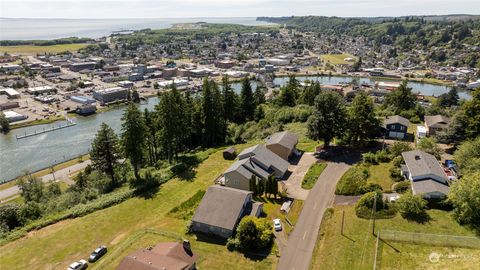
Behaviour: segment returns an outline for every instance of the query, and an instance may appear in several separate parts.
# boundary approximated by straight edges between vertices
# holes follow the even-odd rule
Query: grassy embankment
[[[327,212],[323,220],[312,261],[311,269],[372,269],[374,260],[376,237],[372,235],[372,224],[370,220],[362,219],[356,216],[354,206],[338,206]],[[409,244],[387,241],[382,244],[378,254],[377,269],[473,269],[480,264],[480,249],[472,249]],[[422,224],[405,220],[398,213],[393,219],[381,219],[376,221],[376,231],[387,230],[392,230],[433,234],[441,234],[471,236],[475,236],[475,233],[466,228],[459,225],[448,212],[440,210],[428,210],[431,219],[428,223]],[[434,253],[439,254],[441,259],[437,262],[431,262],[430,257]],[[343,210],[345,213],[343,236],[341,233],[342,215]]]
[[[0,264],[10,269],[26,269],[30,268],[47,269],[63,269],[71,262],[86,257],[97,245],[104,244],[109,246],[109,252],[103,260],[113,260],[104,269],[114,269],[117,265],[118,257],[148,243],[142,242],[144,238],[128,243],[128,239],[137,233],[147,228],[163,232],[167,235],[179,235],[191,240],[193,249],[198,251],[202,257],[199,263],[199,268],[210,269],[271,269],[275,266],[277,258],[272,254],[259,261],[252,260],[237,252],[229,252],[225,246],[197,241],[191,236],[184,235],[187,220],[169,215],[170,210],[188,200],[200,190],[205,190],[209,186],[213,184],[213,180],[225,170],[232,162],[223,159],[221,149],[213,154],[196,169],[194,178],[189,180],[180,178],[173,179],[161,186],[158,192],[151,198],[135,197],[117,205],[92,213],[82,217],[63,221],[36,231],[30,232],[27,236],[0,247]],[[279,204],[267,204],[265,208],[267,214],[273,209],[280,208]],[[148,237],[154,242],[166,240],[172,241],[177,239],[170,237],[156,239]],[[127,250],[116,251],[123,248],[124,242],[129,244]],[[240,150],[249,145],[241,145],[236,148]],[[96,269],[95,263],[91,268]],[[44,252],[47,248],[50,252]]]
[[[66,119],[65,118],[64,116],[56,115],[57,116],[52,116],[47,119],[42,119],[25,122],[14,124],[13,123],[10,127],[11,129],[15,129],[20,128],[33,126],[37,125],[41,125],[53,123],[57,121],[61,121]]]
[[[90,44],[63,44],[59,45],[39,46],[32,45],[28,45],[6,46],[0,46],[0,53],[20,54],[27,55],[31,55],[47,53],[58,53],[68,51],[75,52],[89,45]]]
[[[315,163],[310,167],[302,181],[302,188],[307,189],[312,189],[316,182],[318,178],[326,167],[328,165],[325,163]]]

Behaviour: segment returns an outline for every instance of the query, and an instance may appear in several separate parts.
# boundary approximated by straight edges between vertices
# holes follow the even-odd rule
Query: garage
[[[403,139],[404,137],[404,133],[400,132],[389,131],[389,137],[392,138],[399,138]]]

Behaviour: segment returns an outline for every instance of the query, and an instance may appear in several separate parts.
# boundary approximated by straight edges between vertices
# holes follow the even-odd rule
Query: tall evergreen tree
[[[234,122],[236,119],[238,112],[238,97],[237,95],[232,88],[227,75],[222,80],[222,87],[224,112],[225,120],[230,122]]]
[[[265,103],[266,102],[265,97],[265,88],[258,85],[254,93],[254,98],[256,107],[258,107],[260,105]]]
[[[352,104],[349,109],[347,115],[347,123],[348,127],[347,138],[351,143],[357,143],[362,145],[369,139],[373,137],[378,129],[380,124],[379,120],[375,116],[374,106],[373,102],[365,93],[361,92],[353,100]]]
[[[157,131],[157,124],[155,118],[155,114],[151,112],[147,109],[145,108],[143,115],[146,128],[145,141],[146,146],[148,154],[149,164],[152,165],[158,160],[158,156]]]
[[[315,100],[315,109],[313,114],[308,118],[308,135],[311,139],[318,140],[323,140],[325,147],[328,147],[330,143],[334,138],[342,135],[345,127],[346,117],[345,105],[342,97],[337,92],[323,92],[317,96]]]
[[[239,113],[238,117],[240,122],[242,123],[253,119],[255,108],[255,101],[253,95],[251,83],[249,78],[248,76],[243,79],[242,83],[242,87],[240,97],[240,104]]]
[[[407,87],[407,80],[405,80],[401,83],[399,88],[391,92],[386,98],[386,104],[393,108],[395,114],[399,114],[403,111],[414,109],[416,105],[416,97],[412,92],[411,88]]]
[[[203,132],[203,136],[204,146],[208,147],[214,145],[215,141],[215,134],[216,120],[215,113],[216,115],[215,109],[214,98],[214,94],[212,91],[212,83],[205,77],[203,84],[202,92],[203,94],[202,102],[203,120],[204,129]]]
[[[463,107],[467,121],[466,129],[465,130],[468,138],[472,139],[480,136],[480,88],[478,88],[472,92],[472,99],[466,102]]]
[[[134,104],[130,104],[125,111],[122,118],[122,144],[125,155],[125,157],[129,159],[134,171],[134,174],[137,180],[141,180],[140,179],[139,171],[142,165],[144,159],[146,136],[147,131],[145,123],[142,114],[139,110]]]
[[[118,184],[115,177],[115,169],[118,165],[118,161],[121,157],[121,152],[119,146],[119,141],[117,136],[113,130],[106,123],[102,123],[92,143],[92,148],[90,152],[90,156],[92,163],[92,167],[99,171],[103,172],[110,176],[112,181],[111,188],[114,188]]]

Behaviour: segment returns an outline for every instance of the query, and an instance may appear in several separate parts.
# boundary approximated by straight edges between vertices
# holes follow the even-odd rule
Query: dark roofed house
[[[414,150],[412,151],[404,152],[402,153],[406,166],[402,170],[402,174],[411,181],[411,183],[413,194],[422,194],[424,198],[431,199],[438,198],[438,199],[446,197],[449,192],[448,178],[440,164],[434,156],[425,152],[418,150]]]
[[[265,179],[272,175],[279,179],[283,177],[288,170],[289,163],[262,145],[256,145],[243,150],[238,156],[239,160],[234,163],[224,172],[225,186],[249,191],[249,182],[252,176],[262,179]]]
[[[447,117],[442,115],[436,115],[432,116],[425,116],[424,118],[425,122],[425,126],[427,130],[429,136],[434,136],[439,132],[441,132],[446,129],[448,125],[450,122],[450,118]]]
[[[296,151],[296,146],[298,142],[298,137],[297,135],[287,131],[278,132],[268,137],[265,144],[266,148],[270,150],[288,162],[288,158]]]
[[[252,200],[252,192],[226,187],[215,185],[210,187],[209,187],[198,207],[192,219],[191,230],[196,233],[200,233],[217,236],[226,239],[232,235],[238,223],[243,216],[249,215],[260,216],[263,210],[263,204]]]
[[[384,126],[386,130],[386,135],[390,138],[405,139],[407,136],[407,131],[410,124],[409,120],[405,118],[398,115],[393,115],[395,116],[388,116],[384,121]]]
[[[191,249],[190,244],[187,240],[182,243],[172,242],[159,243],[155,247],[136,251],[128,255],[124,258],[116,269],[119,270],[192,270],[196,269],[196,262],[198,259],[198,255],[193,253]]]

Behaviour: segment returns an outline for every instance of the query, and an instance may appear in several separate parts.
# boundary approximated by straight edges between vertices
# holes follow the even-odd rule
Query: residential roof
[[[413,193],[415,194],[419,194],[437,192],[447,195],[449,192],[449,186],[439,183],[439,182],[432,179],[423,179],[423,180],[411,182],[412,186]]]
[[[254,162],[249,162],[239,163],[249,167],[256,170],[256,174],[261,175],[262,173],[261,171],[257,171],[257,168],[270,172],[273,167],[277,170],[285,173],[288,169],[288,162],[283,159],[279,156],[268,149],[264,146],[259,144],[248,148],[242,151],[238,156],[240,161],[248,158]],[[231,171],[230,168],[226,172]]]
[[[410,125],[410,121],[407,119],[403,117],[398,115],[393,115],[395,116],[388,116],[384,121],[384,125],[387,125],[399,123],[400,124],[407,127]]]
[[[420,150],[412,150],[414,151],[403,152],[402,155],[403,157],[412,179],[427,175],[432,175],[437,176],[435,180],[440,182],[447,183],[448,179],[444,171],[437,160],[433,155],[427,153]]]
[[[282,131],[284,132],[279,132],[275,133],[268,137],[266,141],[266,145],[279,144],[287,148],[288,149],[293,150],[298,142],[298,137],[296,134],[286,131]]]
[[[215,185],[209,187],[207,191],[195,212],[192,221],[230,230],[233,231],[237,223],[238,219],[242,213],[245,202],[247,198],[252,192],[227,187]]]
[[[117,270],[182,270],[193,265],[198,258],[197,254],[192,253],[190,249],[184,248],[183,244],[176,242],[167,242],[165,243],[161,243],[152,248],[148,249],[138,250],[125,257],[117,268]]]
[[[442,126],[447,124],[451,121],[450,120],[448,117],[441,115],[435,115],[433,116],[425,116],[424,118],[426,126],[429,127]]]

